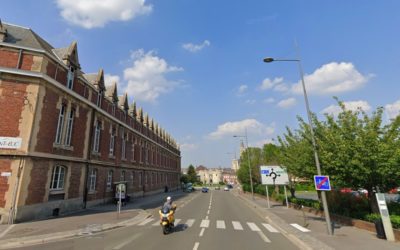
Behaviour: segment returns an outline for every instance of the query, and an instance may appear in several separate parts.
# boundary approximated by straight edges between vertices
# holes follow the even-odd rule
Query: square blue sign
[[[315,186],[316,190],[325,191],[330,191],[331,189],[329,178],[329,176],[319,176],[315,175],[314,178]]]

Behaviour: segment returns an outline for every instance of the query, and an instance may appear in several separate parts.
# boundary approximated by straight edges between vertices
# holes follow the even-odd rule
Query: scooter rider
[[[167,210],[172,211],[172,219],[173,217],[172,221],[174,222],[174,217],[176,206],[176,205],[172,203],[172,200],[170,196],[168,196],[165,203],[164,204],[162,208],[163,210],[165,209],[169,209]]]

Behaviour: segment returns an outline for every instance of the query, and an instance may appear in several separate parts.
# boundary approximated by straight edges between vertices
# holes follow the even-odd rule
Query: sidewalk
[[[375,233],[360,229],[350,226],[346,226],[335,223],[334,234],[333,236],[328,236],[326,223],[324,218],[314,214],[305,212],[291,208],[287,208],[276,202],[270,201],[270,209],[267,208],[267,203],[266,198],[255,195],[255,200],[253,201],[250,193],[243,194],[238,195],[265,213],[267,217],[271,219],[278,218],[288,226],[287,229],[294,234],[312,249],[321,249],[321,247],[317,244],[322,243],[334,249],[344,249],[381,250],[391,250],[400,249],[400,242],[391,242],[377,238]],[[289,228],[291,223],[295,223],[310,230],[312,232],[301,232],[296,229]],[[311,238],[315,238],[314,242]]]
[[[5,249],[24,245],[35,244],[84,235],[89,235],[95,233],[120,227],[128,226],[144,219],[151,215],[146,210],[160,206],[167,195],[176,197],[180,197],[186,195],[181,191],[174,191],[176,192],[161,193],[141,198],[136,198],[121,208],[121,213],[117,214],[117,206],[114,204],[105,204],[90,208],[71,214],[45,220],[22,223],[11,225],[0,225],[0,249]]]

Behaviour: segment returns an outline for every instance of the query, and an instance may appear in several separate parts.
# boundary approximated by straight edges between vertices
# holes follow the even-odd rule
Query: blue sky
[[[228,0],[151,0],[52,0],[10,0],[1,2],[0,17],[1,21],[31,28],[55,47],[66,47],[76,39],[82,69],[86,73],[97,72],[100,67],[105,70],[108,82],[117,81],[119,93],[127,92],[130,98],[176,139],[181,146],[183,167],[200,164],[211,167],[229,167],[234,154],[239,152],[239,140],[232,135],[243,135],[247,127],[250,146],[260,146],[282,134],[286,125],[294,129],[297,125],[296,115],[305,116],[305,106],[299,83],[299,73],[296,63],[286,62],[263,63],[262,59],[267,56],[292,59],[297,57],[295,40],[299,47],[312,111],[322,116],[324,112],[334,113],[337,109],[333,96],[339,97],[350,110],[359,107],[370,113],[379,106],[385,107],[387,120],[398,114],[400,109],[400,31],[400,1],[276,1],[256,0],[250,1]]]

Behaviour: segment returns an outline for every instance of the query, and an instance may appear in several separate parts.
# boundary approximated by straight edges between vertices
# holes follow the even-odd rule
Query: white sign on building
[[[262,184],[267,185],[288,185],[289,183],[289,178],[287,173],[286,170],[279,166],[260,166],[260,172]]]
[[[19,149],[21,146],[22,142],[22,138],[14,137],[0,137],[0,148],[7,149]]]

